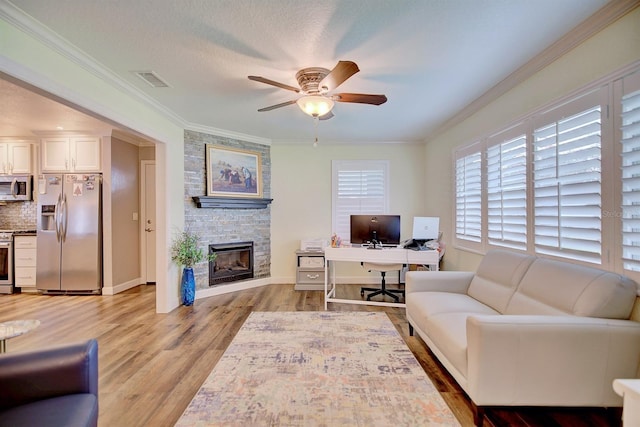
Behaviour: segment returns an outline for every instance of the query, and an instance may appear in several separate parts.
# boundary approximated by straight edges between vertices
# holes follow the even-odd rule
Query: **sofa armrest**
[[[413,292],[426,292],[430,291],[441,292],[466,293],[474,276],[475,272],[445,271],[408,271],[405,276],[405,291],[407,294]]]
[[[2,354],[0,358],[0,411],[39,400],[71,394],[86,393],[94,394],[98,398],[98,343],[94,338],[85,342],[26,352]]]
[[[480,315],[467,317],[468,394],[477,405],[509,404],[514,405],[565,406],[621,406],[621,398],[615,394],[611,385],[615,378],[635,378],[640,360],[640,322],[571,316],[503,315]]]

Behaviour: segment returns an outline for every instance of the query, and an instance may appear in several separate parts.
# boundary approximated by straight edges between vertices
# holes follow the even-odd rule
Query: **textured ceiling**
[[[336,103],[333,119],[318,123],[319,138],[332,141],[421,141],[440,125],[602,7],[606,0],[267,0],[131,0],[127,1],[81,0],[0,0],[16,13],[26,13],[104,67],[188,123],[280,141],[308,141],[314,139],[314,122],[294,105],[260,113],[257,109],[297,98],[296,93],[248,80],[247,75],[256,75],[297,87],[295,72],[304,67],[333,68],[338,60],[352,60],[362,70],[343,83],[336,92],[381,93],[389,98],[382,106]],[[0,134],[39,130],[57,121],[38,123],[36,117],[26,118],[4,108],[4,117],[0,119]],[[151,88],[131,71],[154,71],[169,84],[168,88]],[[0,95],[6,100],[5,90],[0,87]],[[80,122],[71,126],[90,125]]]

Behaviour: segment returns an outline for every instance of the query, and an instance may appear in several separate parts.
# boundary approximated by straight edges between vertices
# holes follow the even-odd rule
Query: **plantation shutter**
[[[481,242],[482,236],[481,227],[482,223],[481,210],[482,195],[481,174],[481,153],[477,152],[462,156],[456,159],[455,171],[456,177],[456,239],[474,242]]]
[[[488,242],[493,245],[525,250],[527,249],[527,192],[526,134],[521,134],[514,138],[488,147],[487,152],[487,218],[488,222],[487,231]]]
[[[623,94],[621,100],[621,125],[622,187],[621,225],[622,229],[622,255],[623,269],[631,271],[640,271],[640,72],[623,80]]]
[[[352,161],[334,160],[332,164],[333,172],[333,231],[345,241],[350,240],[350,214],[388,214],[389,161],[383,160],[358,160]]]
[[[535,128],[533,136],[534,212],[534,236],[536,252],[601,264],[601,107],[598,103],[576,114],[562,118]]]

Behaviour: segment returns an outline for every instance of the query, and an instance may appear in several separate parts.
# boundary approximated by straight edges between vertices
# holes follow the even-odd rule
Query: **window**
[[[456,238],[470,242],[481,242],[482,235],[481,220],[481,199],[482,194],[481,167],[481,154],[479,151],[468,154],[456,159],[456,163],[455,167],[456,173],[455,189],[456,195]]]
[[[564,105],[561,111],[552,111],[544,116],[560,115],[558,119],[548,122],[543,118],[546,123],[533,131],[533,170],[534,228],[535,252],[575,259],[592,263],[601,264],[602,244],[601,166],[602,108],[596,93],[589,100],[581,99],[577,103],[582,104],[586,101],[591,104],[588,108],[572,104]],[[578,112],[566,117],[561,113],[574,110],[580,108]]]
[[[622,90],[620,105],[620,128],[622,184],[621,220],[622,240],[622,266],[624,271],[640,272],[640,72],[626,78],[621,82]]]
[[[506,247],[529,253],[568,259],[627,275],[640,283],[640,62],[599,80],[569,97],[528,115],[504,130],[455,149],[455,247],[484,254],[491,246]]]
[[[332,165],[332,225],[334,232],[344,240],[348,240],[350,236],[350,214],[387,214],[389,205],[389,161],[383,160],[333,160]]]
[[[505,140],[506,135],[497,136],[490,139],[499,142],[487,148],[487,232],[488,244],[526,250],[527,240],[527,205],[526,201],[527,177],[526,134],[517,134],[517,136]]]

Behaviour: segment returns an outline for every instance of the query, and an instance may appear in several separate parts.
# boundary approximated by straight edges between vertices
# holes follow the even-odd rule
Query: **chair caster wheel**
[[[361,291],[361,297],[364,296],[364,291]]]

